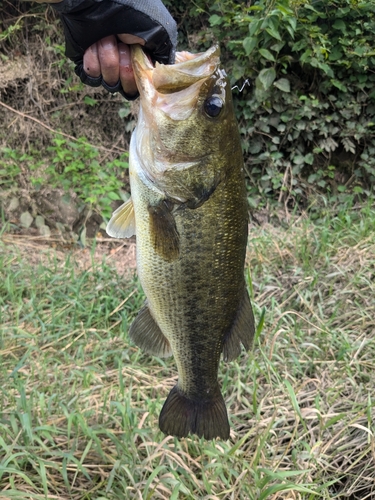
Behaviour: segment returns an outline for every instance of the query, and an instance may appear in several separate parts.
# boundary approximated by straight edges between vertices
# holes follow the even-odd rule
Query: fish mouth
[[[152,115],[155,110],[159,109],[173,120],[183,120],[189,117],[195,108],[202,85],[213,75],[220,65],[220,51],[219,46],[215,45],[203,53],[193,54],[186,52],[177,52],[176,57],[176,63],[172,65],[164,65],[156,62],[155,67],[140,45],[131,45],[131,57],[135,78],[141,97],[141,104],[145,113]]]

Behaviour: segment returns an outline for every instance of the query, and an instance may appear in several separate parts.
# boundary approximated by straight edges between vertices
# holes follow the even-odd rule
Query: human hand
[[[81,79],[83,83],[96,87],[101,85],[110,92],[119,92],[128,99],[135,99],[138,94],[131,65],[129,44],[138,43],[142,44],[150,55],[152,60],[166,64],[174,62],[177,34],[176,23],[160,0],[144,0],[137,2],[133,0],[108,0],[104,1],[90,0],[64,0],[52,5],[60,14],[64,26],[66,45],[66,55],[76,63],[75,72]]]
[[[137,88],[132,67],[130,53],[130,44],[138,43],[144,45],[145,41],[139,37],[128,34],[120,34],[116,36],[113,35],[103,38],[89,47],[85,52],[83,58],[83,68],[86,74],[94,78],[101,77],[108,86],[113,87],[120,80],[123,92],[131,97],[137,95]]]

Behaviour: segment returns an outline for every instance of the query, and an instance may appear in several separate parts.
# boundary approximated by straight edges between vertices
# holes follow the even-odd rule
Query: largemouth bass
[[[159,426],[163,433],[183,437],[191,433],[208,439],[229,437],[228,415],[217,378],[220,355],[227,361],[236,358],[241,353],[241,342],[246,350],[251,347],[254,331],[254,318],[244,279],[244,264],[248,226],[248,213],[241,146],[233,108],[229,81],[220,66],[219,48],[215,46],[204,53],[194,55],[186,52],[177,54],[176,64],[169,66],[158,64],[154,67],[139,45],[132,48],[132,62],[140,97],[140,109],[137,125],[131,137],[129,167],[131,191],[131,199],[114,213],[106,231],[113,237],[128,237],[137,233],[137,270],[147,301],[130,327],[129,337],[146,352],[161,357],[174,356],[178,370],[178,381],[165,402],[159,418]]]

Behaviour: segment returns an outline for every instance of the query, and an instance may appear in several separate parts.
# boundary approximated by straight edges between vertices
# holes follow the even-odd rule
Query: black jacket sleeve
[[[53,8],[59,12],[64,26],[66,45],[66,55],[76,63],[75,71],[84,83],[94,86],[102,85],[111,92],[120,92],[127,98],[122,89],[120,82],[114,87],[110,87],[103,82],[101,77],[95,78],[89,77],[83,70],[83,56],[86,49],[103,37],[124,33],[138,36],[145,40],[145,46],[154,60],[166,64],[174,63],[177,35],[176,23],[160,0],[64,0],[60,3],[52,4]]]

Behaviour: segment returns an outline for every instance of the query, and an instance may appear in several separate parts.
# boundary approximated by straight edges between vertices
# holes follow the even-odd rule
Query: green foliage
[[[223,62],[231,77],[232,84],[248,77],[253,85],[239,96],[234,90],[236,110],[240,125],[249,177],[249,193],[253,203],[257,204],[259,195],[287,200],[300,200],[310,192],[313,187],[335,195],[348,191],[367,192],[375,180],[375,52],[373,48],[375,17],[374,1],[338,0],[302,1],[290,0],[258,0],[253,3],[231,0],[212,2],[197,0],[192,8],[187,1],[184,10],[196,19],[183,19],[183,32],[193,30],[198,21],[211,27],[207,34],[198,33],[199,48],[205,48],[215,39],[219,41],[223,52]]]
[[[46,45],[49,51],[54,53],[56,60],[52,65],[57,67],[60,73],[62,78],[61,82],[62,84],[59,90],[60,93],[65,95],[71,99],[76,99],[77,92],[82,91],[85,87],[81,81],[75,77],[74,72],[75,64],[65,56],[65,44],[59,43],[55,43],[50,37],[46,37],[45,40]],[[84,96],[84,103],[90,106],[95,105],[96,101],[88,96]]]
[[[22,171],[19,165],[26,160],[32,159],[29,155],[19,154],[15,151],[10,148],[3,148],[0,152],[1,152],[0,161],[0,185],[1,189],[11,188],[14,185]]]
[[[318,190],[338,200],[349,193],[368,194],[375,180],[375,54],[373,47],[373,36],[375,24],[374,0],[258,0],[242,2],[235,0],[219,0],[212,2],[205,0],[165,0],[165,4],[179,24],[179,49],[187,47],[193,51],[207,49],[215,40],[220,42],[223,64],[230,76],[232,85],[247,79],[252,83],[243,92],[233,91],[237,117],[239,122],[248,175],[249,199],[253,207],[273,199],[292,204],[302,202],[308,205],[314,192]],[[8,1],[1,35],[6,48],[19,47],[27,17],[31,33],[39,37],[42,32],[45,44],[53,62],[45,62],[58,72],[62,84],[51,89],[50,102],[61,96],[68,102],[74,101],[82,85],[73,74],[73,63],[67,60],[59,23],[50,10],[47,20],[45,6],[27,7],[28,16],[21,15]],[[130,132],[133,126],[129,105],[125,103],[118,113],[126,120],[125,131]],[[85,96],[84,101],[86,105],[94,107],[98,104],[96,97]],[[21,3],[20,13],[27,12]],[[0,57],[6,58],[6,51]],[[12,175],[18,177],[15,169]],[[93,196],[100,199],[100,193]],[[78,186],[76,179],[72,184]]]
[[[60,136],[53,139],[53,145],[48,148],[50,162],[47,167],[43,167],[43,162],[39,158],[41,154],[35,151],[25,154],[10,148],[3,148],[0,152],[0,186],[11,188],[15,186],[21,176],[37,190],[46,185],[55,188],[61,188],[67,192],[74,192],[83,205],[87,205],[93,210],[97,211],[106,219],[110,218],[112,211],[111,205],[113,201],[121,199],[120,193],[124,183],[124,172],[128,169],[127,153],[122,154],[114,160],[105,162],[100,159],[103,155],[84,138],[80,138],[76,141],[71,141]]]
[[[120,179],[124,173],[120,171],[129,168],[126,160],[127,154],[123,154],[119,158],[101,165],[99,152],[83,137],[74,142],[57,136],[53,141],[54,145],[47,149],[53,154],[52,164],[47,168],[44,174],[48,174],[48,183],[54,187],[61,187],[67,192],[71,190],[75,192],[84,204],[88,204],[108,219],[112,214],[111,203],[116,200],[120,200],[119,192],[122,186]],[[43,178],[33,178],[34,184],[43,183]]]
[[[22,17],[19,17],[14,24],[12,24],[4,30],[0,32],[0,42],[3,42],[9,39],[16,33],[22,29]]]

